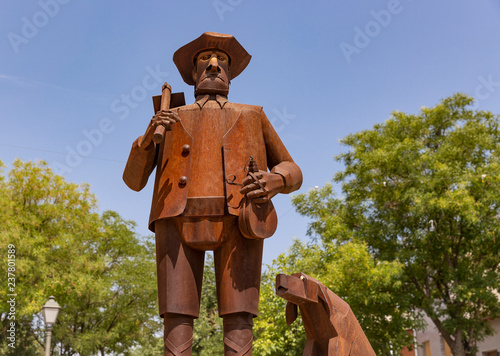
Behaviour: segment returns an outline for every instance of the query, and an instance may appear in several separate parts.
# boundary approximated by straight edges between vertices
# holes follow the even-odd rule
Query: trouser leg
[[[156,232],[157,272],[158,285],[159,307],[160,315],[170,314],[187,315],[198,318],[201,293],[205,252],[193,249],[181,242],[181,235],[178,228],[179,224],[173,219],[163,219],[156,222],[155,226]]]
[[[193,317],[185,315],[175,314],[166,314],[164,317],[164,334],[165,356],[192,356],[193,329]]]
[[[253,338],[252,334],[253,320],[253,316],[251,313],[238,313],[228,314],[223,316],[224,340],[224,356],[252,356],[252,346]]]
[[[218,298],[219,315],[222,317],[225,315],[244,312],[249,314],[258,315],[258,308],[263,244],[263,240],[251,240],[242,236],[239,230],[237,217],[230,217],[225,222],[224,234],[226,235],[224,244],[214,251],[214,258]]]

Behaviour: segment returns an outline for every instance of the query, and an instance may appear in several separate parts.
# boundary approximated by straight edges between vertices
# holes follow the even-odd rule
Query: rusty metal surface
[[[276,215],[271,203],[265,212],[247,209],[248,224],[257,224],[255,239],[244,238],[237,222],[245,199],[247,207],[253,208],[252,204],[266,204],[278,193],[289,193],[298,189],[302,182],[302,175],[264,113],[262,107],[232,103],[227,100],[229,81],[241,73],[248,64],[251,57],[232,35],[206,33],[181,48],[174,55],[174,61],[185,82],[195,86],[195,104],[183,105],[183,96],[164,91],[161,97],[154,97],[155,114],[149,123],[144,134],[133,143],[123,176],[125,183],[133,190],[140,191],[146,184],[152,172],[156,169],[149,228],[156,234],[157,267],[160,313],[165,319],[165,355],[191,355],[192,331],[192,319],[198,317],[205,250],[214,250],[219,313],[223,318],[225,355],[251,355],[252,335],[252,318],[257,316],[263,242],[261,238],[270,236],[275,229]],[[251,155],[260,169],[252,176],[247,174],[246,165]]]
[[[238,222],[241,233],[246,237],[252,239],[264,239],[272,236],[276,230],[277,226],[277,215],[271,200],[267,200],[266,202],[259,204],[255,204],[249,199],[244,199],[240,208],[240,212]],[[263,189],[267,189],[261,184],[260,184],[258,175],[259,171],[258,165],[253,156],[251,156],[247,165],[247,179],[251,179],[256,182]]]
[[[375,354],[370,344],[356,318],[352,312],[348,304],[318,281],[302,273],[297,273],[290,275],[278,274],[276,278],[276,294],[288,301],[286,308],[286,319],[289,326],[297,317],[297,308],[299,309],[307,336],[307,340],[303,356],[371,356]]]

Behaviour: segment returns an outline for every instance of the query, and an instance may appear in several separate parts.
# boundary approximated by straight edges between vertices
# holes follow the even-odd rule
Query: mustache
[[[223,82],[227,82],[226,81],[222,75],[218,74],[217,75],[211,74],[204,74],[201,78],[200,82],[201,82],[207,79],[211,79],[211,80],[215,79],[219,79]]]

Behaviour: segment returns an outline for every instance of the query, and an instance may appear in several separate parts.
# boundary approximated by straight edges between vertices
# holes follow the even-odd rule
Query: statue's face
[[[195,89],[196,95],[217,94],[227,96],[229,89],[229,58],[226,53],[216,50],[208,50],[199,53],[197,57],[196,66],[193,70],[193,78],[196,84]]]

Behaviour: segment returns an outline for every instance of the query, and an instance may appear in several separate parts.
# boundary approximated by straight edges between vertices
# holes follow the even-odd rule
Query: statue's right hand
[[[153,139],[153,135],[157,127],[161,125],[164,126],[167,131],[171,130],[174,123],[180,121],[180,118],[176,112],[170,110],[166,111],[158,111],[152,118],[142,139],[141,146],[147,146],[151,144]]]
[[[178,116],[177,112],[171,110],[165,111],[161,110],[163,111],[158,111],[152,118],[150,124],[154,130],[159,125],[163,125],[167,127],[172,126],[175,122],[179,122],[180,120],[179,116]]]

